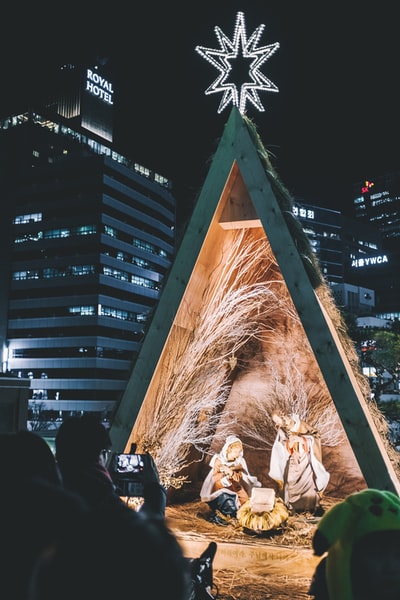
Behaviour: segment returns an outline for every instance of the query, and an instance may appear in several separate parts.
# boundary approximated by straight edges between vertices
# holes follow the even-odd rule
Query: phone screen
[[[142,455],[138,454],[118,454],[116,462],[116,471],[119,473],[139,473],[143,471],[144,467],[144,463]]]

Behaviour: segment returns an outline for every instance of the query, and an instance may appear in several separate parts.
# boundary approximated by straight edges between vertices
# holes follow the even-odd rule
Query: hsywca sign
[[[381,265],[389,262],[388,259],[387,255],[377,255],[379,256],[372,257],[353,259],[351,265],[353,267],[359,268],[362,267],[368,267],[377,265]]]

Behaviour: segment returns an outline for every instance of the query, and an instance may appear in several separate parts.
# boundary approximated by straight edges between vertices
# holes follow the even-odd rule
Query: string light
[[[223,94],[217,113],[221,113],[230,102],[239,109],[241,114],[245,113],[247,101],[251,103],[261,112],[265,111],[259,96],[259,91],[279,92],[277,86],[268,79],[259,69],[276,51],[280,46],[278,42],[262,47],[257,47],[259,41],[265,26],[261,24],[247,40],[244,13],[238,11],[232,42],[216,25],[214,29],[221,49],[212,49],[202,46],[196,46],[195,50],[220,72],[218,76],[205,92],[206,95],[222,92]],[[249,61],[248,77],[250,81],[243,83],[240,87],[240,95],[236,83],[227,81],[232,69],[232,61],[242,58]]]

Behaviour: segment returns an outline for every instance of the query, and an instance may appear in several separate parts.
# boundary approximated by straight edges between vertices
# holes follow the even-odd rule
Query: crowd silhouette
[[[141,597],[151,600],[166,598],[177,600],[188,600],[192,592],[191,569],[176,538],[168,528],[164,519],[165,499],[161,486],[155,491],[153,485],[141,511],[134,510],[118,496],[106,465],[105,454],[111,445],[108,431],[93,417],[85,415],[81,417],[72,417],[62,423],[56,438],[56,450],[54,454],[45,440],[35,433],[26,431],[0,435],[0,458],[4,485],[0,499],[2,559],[0,569],[2,597],[12,600],[63,600],[95,598],[99,600],[108,600],[112,597]]]
[[[86,600],[91,597],[100,600],[121,597],[145,598],[149,600],[196,600],[200,598],[215,599],[212,593],[212,564],[217,544],[211,543],[197,560],[185,557],[176,537],[168,527],[165,519],[166,491],[156,478],[144,487],[144,502],[139,510],[132,509],[118,494],[106,464],[106,456],[111,446],[108,431],[92,416],[72,417],[63,423],[56,438],[55,455],[45,440],[36,433],[27,431],[0,435],[0,465],[3,481],[0,497],[0,517],[2,556],[0,563],[1,597],[11,600]],[[312,544],[315,554],[323,556],[311,582],[308,594],[318,600],[371,600],[379,597],[388,600],[397,600],[400,583],[400,500],[395,494],[385,491],[367,489],[350,495],[323,515],[316,527]]]

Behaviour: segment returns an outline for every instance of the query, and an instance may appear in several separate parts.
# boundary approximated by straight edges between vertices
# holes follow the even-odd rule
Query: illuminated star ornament
[[[237,13],[234,35],[232,41],[217,27],[213,28],[220,44],[220,49],[210,49],[199,45],[194,49],[220,72],[218,76],[205,92],[206,95],[222,92],[223,96],[218,109],[218,113],[222,112],[230,102],[239,109],[240,113],[244,115],[246,108],[246,101],[251,103],[261,112],[265,111],[259,96],[259,91],[279,92],[278,88],[260,71],[260,67],[273,55],[280,46],[278,42],[262,47],[257,47],[259,41],[265,26],[261,24],[247,40],[244,13]],[[232,75],[234,61],[248,64],[247,82],[242,83],[239,94],[237,84],[227,79]]]

